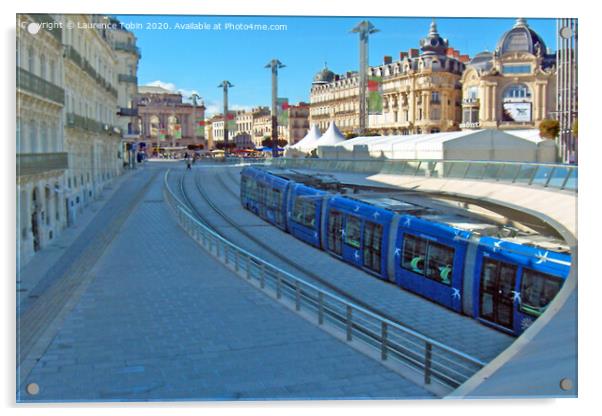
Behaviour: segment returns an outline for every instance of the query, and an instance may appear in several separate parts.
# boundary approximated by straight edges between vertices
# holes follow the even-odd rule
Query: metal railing
[[[65,45],[64,55],[72,61],[91,77],[95,80],[95,82],[101,86],[114,97],[117,98],[118,94],[117,89],[108,81],[101,76],[94,68],[73,46],[69,45]]]
[[[135,45],[131,43],[123,42],[115,42],[113,45],[114,49],[119,51],[123,51],[135,54],[141,57],[140,49]]]
[[[51,15],[47,14],[30,14],[29,16],[37,23],[41,24],[59,43],[62,43],[62,28],[57,23]]]
[[[18,153],[16,162],[17,164],[17,177],[25,176],[44,173],[56,170],[64,170],[68,169],[68,154],[65,152],[59,152],[55,153]]]
[[[387,365],[396,368],[406,376],[409,372],[413,377],[440,394],[446,394],[463,383],[484,366],[484,362],[447,346],[410,329],[393,322],[291,274],[250,253],[224,238],[195,218],[186,205],[178,199],[171,190],[168,183],[169,170],[164,177],[164,193],[167,203],[171,207],[183,229],[201,246],[235,273],[244,278],[262,291],[308,318],[313,319],[320,326],[357,347],[367,351]]]
[[[90,118],[73,113],[66,113],[66,127],[73,127],[83,129],[94,133],[117,134],[117,135],[121,134],[121,130],[119,127],[106,124]]]
[[[132,83],[137,84],[138,82],[137,76],[128,74],[118,74],[118,81],[121,82],[128,83]]]
[[[17,73],[17,88],[24,90],[60,104],[64,106],[65,100],[65,94],[64,89],[18,66]]]
[[[578,192],[578,166],[574,165],[518,162],[441,160],[405,160],[383,159],[360,160],[303,158],[278,158],[266,160],[271,165],[284,168],[304,168],[325,171],[334,171],[373,174],[394,174],[421,177],[443,178],[477,180],[536,186]]]

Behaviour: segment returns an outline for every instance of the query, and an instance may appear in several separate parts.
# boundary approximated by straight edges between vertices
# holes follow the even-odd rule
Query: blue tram
[[[535,245],[530,235],[524,234],[509,238],[500,236],[500,226],[456,214],[443,214],[435,208],[405,199],[397,199],[393,192],[382,194],[366,192],[346,194],[313,177],[287,170],[246,167],[241,171],[241,203],[247,209],[299,239],[367,272],[380,279],[388,281],[457,312],[462,313],[505,332],[519,336],[544,310],[560,289],[569,272],[571,261],[570,255]]]

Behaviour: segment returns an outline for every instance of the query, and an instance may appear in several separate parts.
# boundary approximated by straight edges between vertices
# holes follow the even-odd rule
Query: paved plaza
[[[150,166],[123,181],[122,188],[135,183],[141,189],[141,198],[132,199],[131,192],[115,192],[105,206],[115,210],[122,203],[130,204],[115,236],[85,274],[89,282],[76,291],[57,316],[64,315],[64,319],[52,321],[56,329],[29,372],[22,369],[17,401],[122,401],[277,399],[300,399],[419,398],[432,397],[429,393],[329,335],[266,296],[236,276],[207,254],[179,228],[163,200],[161,171],[168,166]],[[57,273],[39,289],[50,290],[64,277]],[[31,383],[39,385],[39,394],[29,395],[25,387]]]

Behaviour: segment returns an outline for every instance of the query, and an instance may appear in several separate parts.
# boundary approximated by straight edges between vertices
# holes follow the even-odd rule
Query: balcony
[[[61,105],[64,105],[65,97],[64,89],[51,83],[36,75],[24,69],[19,67],[17,71],[17,88],[42,97],[45,99],[49,100]]]
[[[62,29],[49,14],[31,14],[29,15],[35,23],[39,23],[46,30],[60,43],[62,43]]]
[[[72,113],[68,113],[66,127],[73,128],[77,128],[91,132],[95,133],[116,134],[118,135],[121,134],[121,129],[117,127],[102,123],[96,120],[92,119]]]
[[[136,108],[125,108],[121,107],[117,113],[117,115],[125,117],[137,117],[138,115],[138,109]]]
[[[52,171],[68,169],[68,155],[65,151],[58,153],[39,153],[17,154],[17,177],[40,174]]]
[[[118,94],[117,90],[112,85],[99,74],[96,71],[91,64],[76,51],[73,47],[69,45],[65,45],[65,49],[64,56],[72,61],[91,77],[101,86],[109,92],[113,96],[117,98]]]
[[[480,101],[479,98],[464,98],[462,101],[462,105],[471,106],[478,106],[480,105]]]
[[[128,83],[132,83],[137,84],[138,81],[136,76],[127,74],[119,74],[118,77],[118,81],[121,82]]]
[[[130,43],[124,42],[115,42],[114,45],[114,49],[118,51],[123,51],[138,55],[139,59],[141,56],[140,49],[135,45]]]

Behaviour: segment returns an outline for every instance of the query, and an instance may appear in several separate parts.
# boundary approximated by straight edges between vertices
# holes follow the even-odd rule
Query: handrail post
[[[431,377],[432,355],[432,344],[427,341],[425,341],[425,356],[424,379],[424,383],[426,384],[430,384],[431,382]]]
[[[534,180],[537,173],[539,169],[539,166],[536,166],[532,174],[528,183],[528,185],[532,185],[533,180]]]
[[[346,307],[346,335],[347,341],[351,341],[352,339],[352,308],[349,304]]]
[[[224,255],[224,264],[227,265],[229,264],[228,256],[229,246],[225,245],[224,246],[224,251],[223,249]]]
[[[560,188],[562,190],[564,190],[569,179],[572,174],[572,169],[568,168],[567,170],[567,174],[564,179]]]
[[[388,350],[387,342],[388,332],[388,326],[386,322],[382,321],[381,324],[381,360],[387,360]]]
[[[238,272],[239,272],[239,252],[237,249],[235,252],[235,271]]]
[[[318,321],[319,325],[322,325],[324,321],[324,293],[320,291],[318,294]]]
[[[552,167],[552,168],[544,185],[544,187],[548,187],[549,183],[551,180],[554,173],[556,169],[556,167]]]
[[[301,297],[299,281],[297,280],[295,280],[295,308],[298,312],[300,310],[301,304]]]

